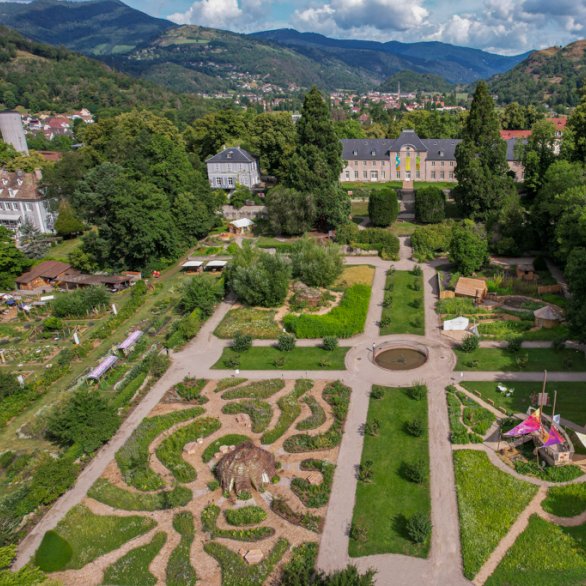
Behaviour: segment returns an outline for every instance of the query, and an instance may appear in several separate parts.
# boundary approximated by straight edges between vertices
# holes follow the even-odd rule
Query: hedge
[[[371,293],[371,287],[363,284],[356,284],[347,289],[339,305],[326,314],[322,315],[302,315],[298,316],[291,314],[286,315],[283,321],[286,329],[294,333],[299,338],[322,338],[326,336],[335,336],[339,338],[348,338],[363,331],[368,311]]]

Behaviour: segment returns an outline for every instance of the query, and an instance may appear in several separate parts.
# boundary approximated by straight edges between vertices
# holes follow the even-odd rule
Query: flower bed
[[[250,400],[238,401],[223,405],[222,412],[226,414],[235,414],[244,413],[250,416],[252,423],[252,431],[255,433],[262,433],[269,426],[272,416],[272,407],[267,403],[263,401],[250,399]]]
[[[318,508],[327,505],[331,491],[335,469],[335,465],[323,460],[312,459],[308,459],[301,462],[300,469],[306,471],[316,471],[322,474],[323,479],[320,484],[314,485],[305,479],[299,478],[294,478],[291,483],[291,489],[307,508]]]
[[[245,529],[221,529],[217,527],[217,520],[221,511],[218,506],[212,504],[205,507],[201,514],[202,527],[205,532],[209,533],[212,538],[224,538],[248,542],[253,542],[262,540],[272,536],[275,532],[274,528],[265,526]]]
[[[173,551],[169,558],[166,570],[166,586],[194,586],[197,579],[196,573],[191,563],[191,545],[194,539],[195,533],[193,518],[192,514],[186,510],[173,515],[173,527],[181,536],[180,542]]]

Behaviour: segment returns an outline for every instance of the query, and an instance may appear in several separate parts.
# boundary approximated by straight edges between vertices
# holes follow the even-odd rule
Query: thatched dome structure
[[[221,483],[223,490],[229,491],[233,490],[237,493],[253,489],[261,490],[264,485],[269,483],[276,472],[274,456],[265,450],[255,446],[252,442],[247,442],[238,446],[232,451],[223,456],[216,466],[216,474]]]

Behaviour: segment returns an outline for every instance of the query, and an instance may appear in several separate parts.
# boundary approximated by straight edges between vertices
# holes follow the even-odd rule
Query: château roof
[[[205,163],[251,163],[255,162],[255,158],[247,151],[239,147],[233,147],[225,149],[219,153],[207,159]]]

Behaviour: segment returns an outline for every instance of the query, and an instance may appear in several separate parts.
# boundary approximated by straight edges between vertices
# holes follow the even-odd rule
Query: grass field
[[[212,368],[217,369],[231,369],[238,368],[242,370],[345,370],[344,358],[350,348],[344,347],[339,347],[333,351],[327,351],[319,347],[296,347],[293,351],[283,352],[273,347],[252,347],[247,351],[239,354],[228,348],[224,349],[221,357]],[[230,366],[226,363],[235,359],[239,359],[239,366]]]
[[[408,236],[412,235],[418,225],[408,221],[397,221],[392,225],[390,229],[393,234],[398,237],[403,236]]]
[[[582,352],[566,349],[559,351],[541,348],[523,349],[517,354],[510,353],[504,348],[480,348],[470,353],[465,353],[457,349],[455,350],[458,360],[455,369],[465,371],[513,371],[536,372],[546,370],[556,372],[586,372],[586,359]],[[519,356],[527,356],[528,360],[526,367],[520,368],[516,361]]]
[[[81,245],[82,239],[79,237],[67,240],[63,240],[58,244],[50,248],[45,255],[42,260],[55,260],[68,263],[68,255]]]
[[[343,190],[354,190],[358,189],[371,190],[383,190],[388,188],[401,189],[403,184],[402,181],[391,181],[387,182],[382,182],[378,183],[372,182],[344,182],[340,184]],[[437,187],[441,189],[452,189],[456,186],[456,182],[437,182],[415,181],[414,186],[415,190],[428,187]]]
[[[350,539],[349,554],[353,557],[386,553],[396,553],[421,557],[427,557],[429,544],[415,544],[407,536],[405,527],[407,519],[416,513],[429,514],[431,509],[428,481],[418,484],[406,479],[402,473],[404,461],[410,463],[421,460],[429,467],[429,454],[427,432],[420,437],[414,437],[405,431],[406,422],[415,419],[423,420],[427,426],[427,399],[417,401],[409,397],[406,389],[384,388],[381,399],[370,398],[367,422],[379,421],[380,428],[377,436],[366,435],[361,460],[363,464],[369,460],[373,462],[373,479],[370,483],[358,482],[352,523],[362,525],[368,532],[364,541]]]
[[[464,573],[467,578],[472,579],[477,573],[520,514],[537,492],[537,486],[516,479],[492,465],[485,453],[465,450],[453,452],[460,523],[460,533]]]
[[[106,553],[113,551],[128,541],[149,531],[156,524],[153,520],[140,516],[129,516],[125,517],[96,515],[82,505],[76,505],[65,517],[54,530],[46,533],[36,554],[35,563],[42,569],[46,571],[57,571],[63,569],[79,569]]]
[[[538,382],[506,382],[502,384],[514,390],[512,397],[505,397],[503,393],[497,391],[497,382],[463,382],[462,386],[470,391],[478,391],[484,399],[490,399],[498,406],[509,412],[525,412],[531,403],[530,398],[532,394],[541,392],[542,384]],[[586,383],[560,382],[548,382],[546,388],[551,400],[553,400],[553,393],[557,390],[556,412],[564,418],[572,421],[580,425],[586,425],[586,402],[585,398],[586,388]],[[545,411],[551,415],[551,407]]]
[[[586,583],[586,525],[566,529],[550,523],[533,514],[526,529],[519,537],[486,583],[487,586],[549,586],[554,583],[566,586],[580,586]]]
[[[346,266],[341,274],[331,287],[334,289],[345,289],[357,284],[362,284],[371,286],[374,278],[375,270],[372,265],[357,265],[353,266]]]
[[[214,333],[217,337],[225,339],[233,338],[237,332],[249,335],[256,339],[276,339],[282,330],[278,326],[274,320],[277,311],[254,308],[243,307],[230,310],[216,329]]]
[[[406,334],[425,335],[423,279],[421,275],[415,275],[407,271],[393,271],[387,278],[387,287],[392,286],[392,289],[385,292],[385,298],[390,297],[391,301],[389,306],[383,306],[380,331],[380,335],[399,334]],[[385,320],[389,320],[389,324],[385,324]],[[418,291],[414,288],[419,286]]]
[[[352,217],[363,217],[368,216],[368,201],[351,201],[351,213]]]
[[[546,511],[554,515],[562,517],[571,517],[579,515],[586,510],[586,483],[580,483],[571,485],[551,487],[548,491],[547,496],[542,504],[542,508]]]

